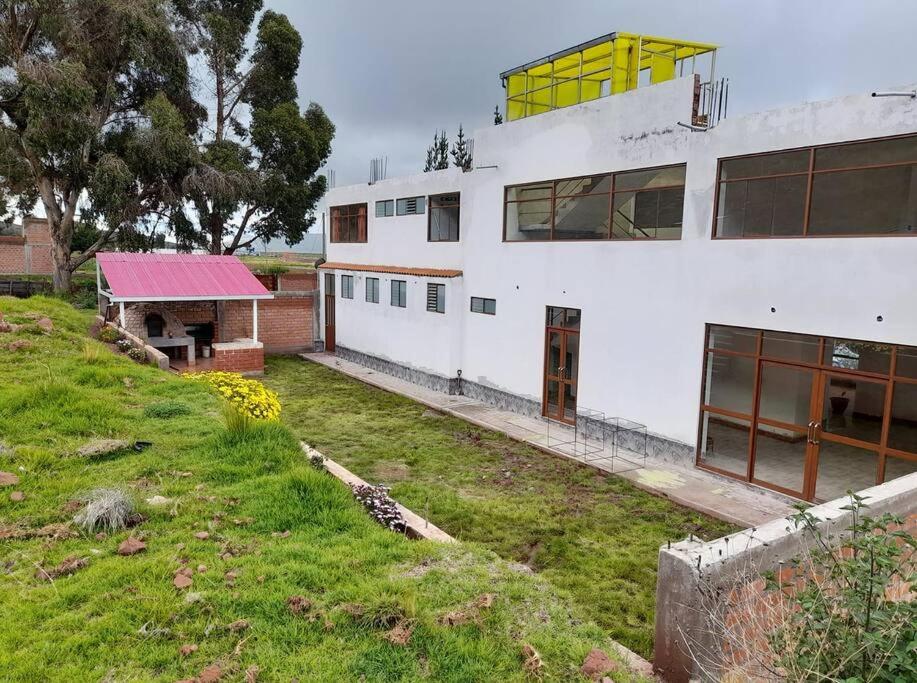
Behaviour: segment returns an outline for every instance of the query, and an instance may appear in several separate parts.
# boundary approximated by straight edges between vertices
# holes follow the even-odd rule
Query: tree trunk
[[[223,230],[223,221],[221,215],[215,211],[211,211],[209,218],[209,222],[211,242],[210,253],[213,255],[221,255],[223,248],[222,242]]]
[[[53,290],[57,293],[66,294],[70,292],[71,284],[70,253],[69,244],[65,246],[54,234],[52,230],[52,257],[54,270],[52,276]]]

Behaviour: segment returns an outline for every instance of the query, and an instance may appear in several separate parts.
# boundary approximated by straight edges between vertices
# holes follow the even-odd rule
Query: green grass
[[[497,433],[479,429],[461,420],[433,413],[414,401],[376,389],[319,365],[290,358],[274,358],[268,364],[266,383],[278,392],[285,407],[283,418],[303,440],[368,480],[392,486],[392,495],[454,536],[485,545],[506,559],[528,564],[574,600],[579,614],[600,624],[612,638],[648,658],[652,656],[657,556],[660,545],[687,537],[689,533],[710,539],[735,531],[734,527],[640,490],[621,478],[605,475],[583,465],[549,455]]]
[[[192,677],[217,662],[230,680],[241,680],[249,667],[258,666],[262,680],[383,681],[412,680],[525,680],[521,644],[530,643],[543,657],[545,680],[575,680],[584,655],[594,646],[609,648],[607,633],[582,618],[582,612],[544,578],[521,572],[479,544],[446,545],[411,541],[372,522],[341,483],[308,465],[291,430],[280,424],[261,426],[246,434],[229,434],[222,425],[219,404],[204,386],[134,363],[103,348],[87,363],[82,352],[91,316],[53,298],[0,299],[0,310],[10,322],[25,322],[30,311],[51,316],[56,327],[50,336],[25,331],[0,334],[0,469],[20,476],[17,486],[0,488],[0,670],[4,681],[169,680]],[[279,384],[303,383],[288,407],[298,434],[339,458],[369,462],[410,457],[414,469],[425,456],[446,474],[445,453],[469,458],[468,491],[490,450],[456,443],[449,430],[425,431],[425,421],[397,436],[418,410],[413,404],[374,394],[296,361],[279,361],[270,366]],[[131,495],[146,518],[137,528],[106,537],[8,538],[11,531],[27,532],[71,520],[68,502],[98,486],[120,486]],[[466,537],[500,529],[481,514],[462,513],[461,494],[442,482],[428,488],[418,479],[398,491]],[[152,441],[153,445],[142,453],[128,449],[90,460],[74,454],[78,447],[97,437]],[[439,623],[444,614],[464,607],[486,592],[497,597],[478,623],[450,627]],[[37,567],[53,567],[69,556],[89,559],[86,567],[51,583],[35,577]],[[395,645],[383,638],[388,615],[413,619],[416,626],[408,645]],[[200,595],[194,603],[172,585],[174,573],[184,566],[195,569],[191,591]],[[143,537],[148,550],[131,557],[118,556],[116,548],[131,533]],[[285,601],[296,594],[312,600],[314,619],[292,614]],[[21,337],[33,342],[31,348],[8,352],[5,345]],[[156,494],[173,499],[171,506],[153,507],[143,502]],[[192,642],[200,649],[182,658],[178,648]],[[237,632],[227,627],[238,620],[248,621],[248,628]],[[363,616],[353,617],[347,603],[362,605]],[[9,499],[13,488],[26,494],[20,503]],[[497,497],[492,497],[499,520],[506,514]],[[507,548],[514,546],[510,531],[501,530]],[[208,529],[211,538],[199,540],[193,534]]]
[[[291,258],[284,258],[276,256],[256,255],[251,256],[247,255],[240,255],[239,258],[244,263],[254,272],[267,273],[299,272],[314,270],[314,262],[321,256],[320,255],[303,255],[298,261]]]

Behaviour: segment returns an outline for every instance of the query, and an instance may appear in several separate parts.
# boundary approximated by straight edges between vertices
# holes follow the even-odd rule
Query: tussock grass
[[[425,406],[367,385],[319,365],[290,358],[272,358],[268,362],[265,382],[279,394],[284,407],[282,418],[304,440],[372,483],[389,484],[393,497],[457,538],[482,544],[504,558],[528,565],[573,599],[576,615],[600,624],[611,637],[647,658],[652,657],[657,556],[660,545],[692,535],[713,539],[735,530],[732,526],[640,490],[623,479],[605,475],[571,461],[550,456],[500,434],[483,430],[449,416],[425,417]]]
[[[524,681],[520,643],[529,642],[544,657],[546,680],[577,680],[579,665],[591,647],[607,647],[607,635],[595,625],[575,619],[570,603],[545,579],[522,574],[477,544],[447,546],[411,541],[387,531],[368,518],[345,486],[312,466],[299,449],[298,440],[283,424],[259,424],[240,434],[227,431],[220,417],[220,401],[203,386],[105,352],[96,363],[84,363],[82,348],[92,316],[53,299],[18,300],[0,297],[0,310],[9,318],[36,310],[54,319],[54,333],[36,338],[28,353],[0,354],[0,434],[7,448],[0,455],[0,470],[18,472],[26,500],[16,503],[0,495],[0,527],[34,528],[71,524],[81,493],[100,488],[122,488],[146,519],[139,525],[101,538],[84,534],[0,541],[0,670],[4,681],[148,680],[165,682],[192,677],[219,661],[228,680],[241,680],[247,667],[259,666],[262,680],[439,680]],[[95,439],[146,440],[154,445],[140,453],[129,449],[116,458],[89,461],[69,455]],[[443,627],[439,617],[470,603],[483,593],[498,593],[499,600],[479,624]],[[35,567],[58,567],[68,557],[87,558],[87,565],[51,582],[35,578]],[[407,645],[396,645],[383,638],[387,624],[404,615],[415,627]],[[129,557],[118,556],[117,547],[130,534],[142,536],[147,550]],[[316,618],[293,614],[285,602],[296,594],[310,599]],[[172,585],[176,570],[193,568],[192,587],[182,592]],[[143,501],[159,494],[174,501],[170,506],[147,506]],[[179,401],[189,412],[150,408]],[[199,650],[183,658],[178,649],[189,642]],[[237,633],[227,627],[243,618],[250,626]],[[360,605],[362,617],[354,618],[343,605]],[[0,342],[11,342],[18,334],[0,335]],[[199,594],[197,601],[186,602],[187,592]]]

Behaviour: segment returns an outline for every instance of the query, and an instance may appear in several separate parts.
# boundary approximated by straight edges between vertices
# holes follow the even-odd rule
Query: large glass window
[[[721,161],[716,206],[715,237],[734,238],[829,236],[908,234],[917,233],[917,136],[907,136],[732,158]]]
[[[364,203],[330,207],[331,223],[331,242],[358,243],[367,241],[367,231],[366,227],[367,215],[367,205]]]
[[[458,193],[429,196],[428,241],[432,242],[449,241],[459,241],[460,196]]]
[[[679,239],[681,235],[684,197],[685,165],[572,178],[507,187],[505,193],[504,236],[506,241],[580,240],[613,239]]]

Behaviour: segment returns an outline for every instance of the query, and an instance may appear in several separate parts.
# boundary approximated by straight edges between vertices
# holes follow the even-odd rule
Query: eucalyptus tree
[[[194,101],[189,88],[187,47],[172,6],[163,0],[8,0],[0,4],[0,212],[29,213],[40,201],[49,222],[54,266],[53,282],[56,291],[68,290],[72,272],[118,235],[123,226],[132,227],[180,199],[180,184],[197,161],[193,138],[203,111]],[[106,227],[78,256],[70,253],[78,218],[87,223],[103,223]]]
[[[262,0],[176,0],[177,11],[192,29],[204,73],[199,80],[199,97],[210,105],[206,130],[199,140],[200,163],[187,175],[184,184],[188,212],[178,211],[172,214],[172,228],[179,242],[204,246],[213,254],[230,254],[257,241],[281,237],[294,245],[315,222],[314,208],[326,189],[325,178],[316,173],[329,156],[335,128],[320,106],[312,102],[302,113],[297,103],[298,93],[295,81],[301,59],[302,39],[286,16],[269,10],[261,13]]]

